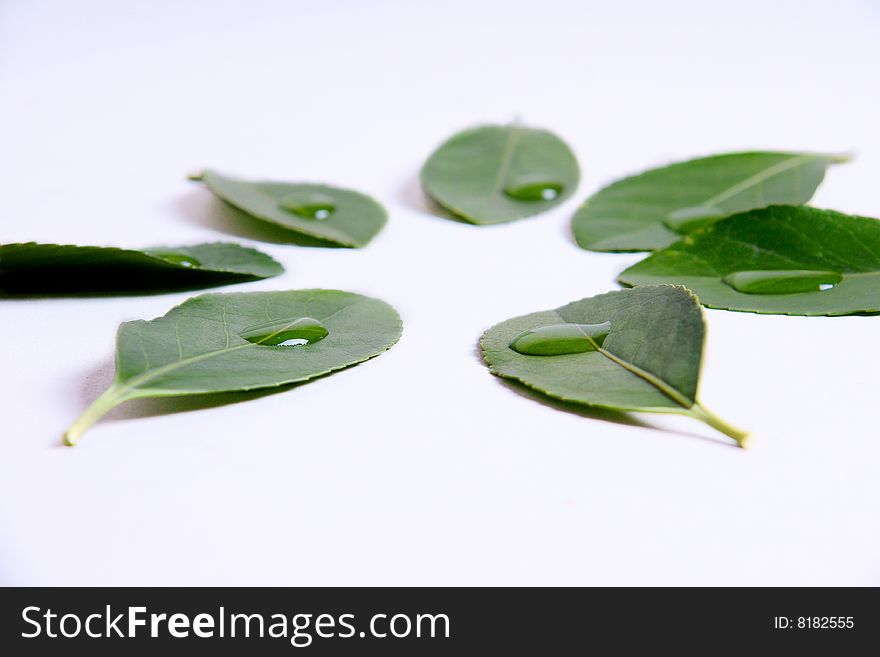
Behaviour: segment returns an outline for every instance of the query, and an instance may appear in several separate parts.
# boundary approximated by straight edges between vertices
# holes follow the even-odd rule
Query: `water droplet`
[[[295,191],[281,198],[278,203],[279,207],[302,218],[322,220],[328,218],[336,209],[335,200],[330,196],[319,192],[305,191]]]
[[[701,227],[715,222],[726,215],[724,211],[717,207],[705,206],[694,206],[676,210],[670,213],[664,221],[665,225],[671,229],[679,233],[689,233]]]
[[[793,294],[828,290],[840,283],[843,277],[841,273],[829,271],[803,270],[756,270],[734,272],[723,277],[723,282],[737,291],[749,294]]]
[[[550,356],[595,351],[597,347],[601,347],[611,328],[610,321],[598,324],[583,324],[567,323],[548,325],[525,331],[516,336],[510,343],[509,347],[520,354],[529,355]]]
[[[564,191],[564,185],[556,181],[544,179],[536,180],[533,176],[531,179],[520,179],[516,182],[510,185],[506,186],[503,190],[506,195],[518,201],[533,202],[554,200]]]
[[[199,267],[201,264],[199,260],[192,256],[184,254],[171,252],[152,251],[149,251],[150,255],[160,258],[170,263],[189,268],[195,267]]]
[[[309,317],[303,317],[295,319],[276,320],[248,327],[242,330],[239,335],[246,340],[255,344],[270,346],[280,346],[284,347],[309,345],[326,337],[329,333],[327,329],[319,320]]]

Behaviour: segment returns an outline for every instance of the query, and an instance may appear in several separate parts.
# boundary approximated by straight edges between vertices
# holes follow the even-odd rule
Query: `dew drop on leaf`
[[[540,180],[533,180],[522,181],[506,186],[503,190],[506,195],[514,200],[527,202],[550,201],[555,199],[564,191],[564,185],[556,181]]]
[[[550,356],[594,351],[603,344],[611,328],[611,322],[604,322],[599,324],[585,324],[565,323],[548,325],[525,331],[516,336],[509,344],[510,348],[519,353],[525,355]]]
[[[199,267],[201,264],[199,260],[192,256],[184,254],[168,252],[168,253],[152,250],[151,254],[173,264],[188,268]]]
[[[267,346],[280,346],[284,347],[309,345],[326,337],[330,331],[317,319],[310,317],[292,319],[274,320],[245,328],[238,334],[244,339],[255,344]]]
[[[336,209],[335,201],[331,196],[317,192],[303,191],[290,193],[279,200],[278,205],[284,210],[303,218],[321,220],[327,219]]]
[[[734,272],[723,277],[723,282],[737,291],[748,294],[795,294],[829,290],[841,282],[843,277],[841,273],[829,271],[799,270],[754,270]]]

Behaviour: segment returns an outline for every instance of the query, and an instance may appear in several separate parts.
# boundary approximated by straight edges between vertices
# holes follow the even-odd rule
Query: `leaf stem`
[[[750,445],[750,435],[746,432],[728,423],[707,409],[698,402],[691,407],[688,414],[735,440],[739,447],[746,448]]]
[[[129,398],[125,393],[124,388],[114,383],[100,396],[74,421],[63,435],[63,444],[70,446],[75,446],[83,433],[114,407]]]

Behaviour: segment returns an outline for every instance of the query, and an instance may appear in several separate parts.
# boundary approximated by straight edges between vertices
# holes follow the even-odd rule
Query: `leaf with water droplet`
[[[573,217],[573,229],[577,242],[582,248],[595,251],[648,251],[666,247],[687,234],[730,215],[775,204],[799,205],[809,201],[831,164],[847,161],[846,157],[822,154],[776,152],[747,152],[716,155],[677,163],[622,179],[603,188],[584,202]]]
[[[838,272],[807,270],[749,270],[733,272],[722,277],[723,282],[737,291],[749,294],[790,294],[830,290],[842,281],[843,275]]]
[[[560,183],[553,181],[546,181],[544,180],[535,182],[527,180],[515,182],[505,187],[503,190],[506,195],[518,201],[527,202],[550,201],[556,199],[564,190],[564,186]]]
[[[611,328],[610,321],[598,324],[579,324],[575,323],[549,324],[525,331],[514,338],[509,345],[512,350],[524,355],[562,355],[596,350],[601,347]]]
[[[356,191],[317,184],[248,181],[225,176],[207,169],[194,179],[204,182],[215,195],[233,207],[259,220],[271,223],[298,234],[324,242],[349,247],[365,246],[385,224],[387,216],[385,209],[374,199]]]
[[[295,214],[303,218],[322,220],[328,218],[336,209],[334,199],[329,195],[317,192],[300,190],[283,196],[279,201],[279,205],[282,209]]]
[[[515,124],[482,126],[457,133],[435,150],[422,168],[421,181],[425,192],[438,204],[457,217],[473,224],[492,224],[516,220],[543,212],[565,201],[576,190],[580,175],[576,158],[568,146],[558,137],[550,132]]]
[[[32,243],[0,244],[0,295],[65,295],[150,293],[224,285],[276,276],[284,271],[283,267],[269,256],[257,250],[230,243],[214,243],[191,246],[159,247],[136,250],[109,247]]]
[[[194,256],[177,251],[162,249],[149,249],[149,255],[159,258],[167,262],[188,269],[199,268],[203,265],[200,260]]]
[[[325,338],[329,332],[322,322],[312,317],[297,317],[274,320],[243,328],[239,333],[240,337],[254,344],[270,346],[302,346],[311,344]]]
[[[504,378],[512,379],[553,398],[610,410],[677,413],[705,422],[744,446],[747,435],[708,411],[698,400],[697,394],[705,330],[700,306],[688,289],[672,286],[655,286],[612,292],[573,302],[554,310],[532,313],[499,323],[486,331],[480,341],[483,357],[493,373]],[[543,341],[533,342],[522,352],[516,348],[527,336],[544,337]],[[590,348],[582,349],[585,341]]]
[[[706,307],[761,313],[811,316],[880,313],[880,220],[802,206],[772,206],[732,216],[708,226],[657,252],[623,272],[618,281],[627,286],[666,284],[684,285],[692,290]]]
[[[290,291],[219,294],[206,294],[191,298],[155,320],[124,322],[117,333],[115,381],[71,426],[64,436],[66,444],[75,444],[82,433],[115,406],[131,399],[178,396],[272,388],[309,380],[361,362],[380,354],[396,343],[401,333],[401,321],[396,311],[388,304],[377,299],[339,290],[296,290]],[[284,346],[286,341],[307,341],[299,346]]]

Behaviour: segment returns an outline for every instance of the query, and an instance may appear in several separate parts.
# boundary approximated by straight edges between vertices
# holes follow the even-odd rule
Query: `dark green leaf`
[[[804,315],[842,315],[880,312],[880,220],[800,206],[773,206],[733,216],[694,233],[629,268],[620,275],[619,282],[630,286],[669,283],[687,286],[707,307],[769,314]]]
[[[612,292],[570,303],[560,308],[517,317],[495,325],[484,333],[481,340],[482,353],[492,372],[502,377],[516,380],[551,397],[610,410],[679,413],[703,421],[744,445],[747,434],[730,426],[706,410],[696,399],[703,348],[704,324],[700,306],[689,291],[681,287],[656,286]],[[540,331],[543,326],[559,336],[562,349],[555,350],[545,343],[540,356],[521,353],[513,348],[527,334]],[[572,343],[571,331],[563,331],[561,325],[578,328],[589,348],[583,349]]]
[[[567,145],[551,132],[515,125],[505,126],[486,126],[470,129],[456,134],[434,151],[422,169],[421,180],[426,193],[441,206],[461,219],[476,224],[491,224],[505,222],[537,214],[556,206],[573,194],[579,182],[579,168],[575,157]]]
[[[160,247],[136,250],[107,247],[28,243],[0,245],[0,290],[8,294],[68,294],[150,292],[213,286],[276,276],[284,271],[283,267],[269,256],[257,250],[230,243],[216,243],[191,246]]]
[[[120,326],[117,337],[115,381],[83,414],[64,435],[66,444],[74,444],[85,430],[112,408],[126,400],[149,397],[162,397],[271,388],[311,379],[366,360],[383,352],[396,343],[401,333],[401,321],[395,310],[383,301],[338,290],[297,290],[289,291],[200,295],[189,300],[155,320],[126,322]]]
[[[681,236],[733,214],[774,204],[798,205],[807,202],[823,179],[827,167],[832,163],[846,161],[844,157],[807,153],[749,152],[718,155],[691,160],[652,170],[618,181],[600,190],[586,201],[573,217],[573,229],[577,242],[582,248],[597,251],[640,251],[660,249],[678,240]]]
[[[214,194],[227,203],[257,219],[271,223],[298,234],[348,247],[360,247],[366,245],[385,224],[387,217],[385,209],[372,198],[356,191],[316,184],[273,182],[253,182],[226,177],[214,171],[207,170],[192,179],[203,181]]]

